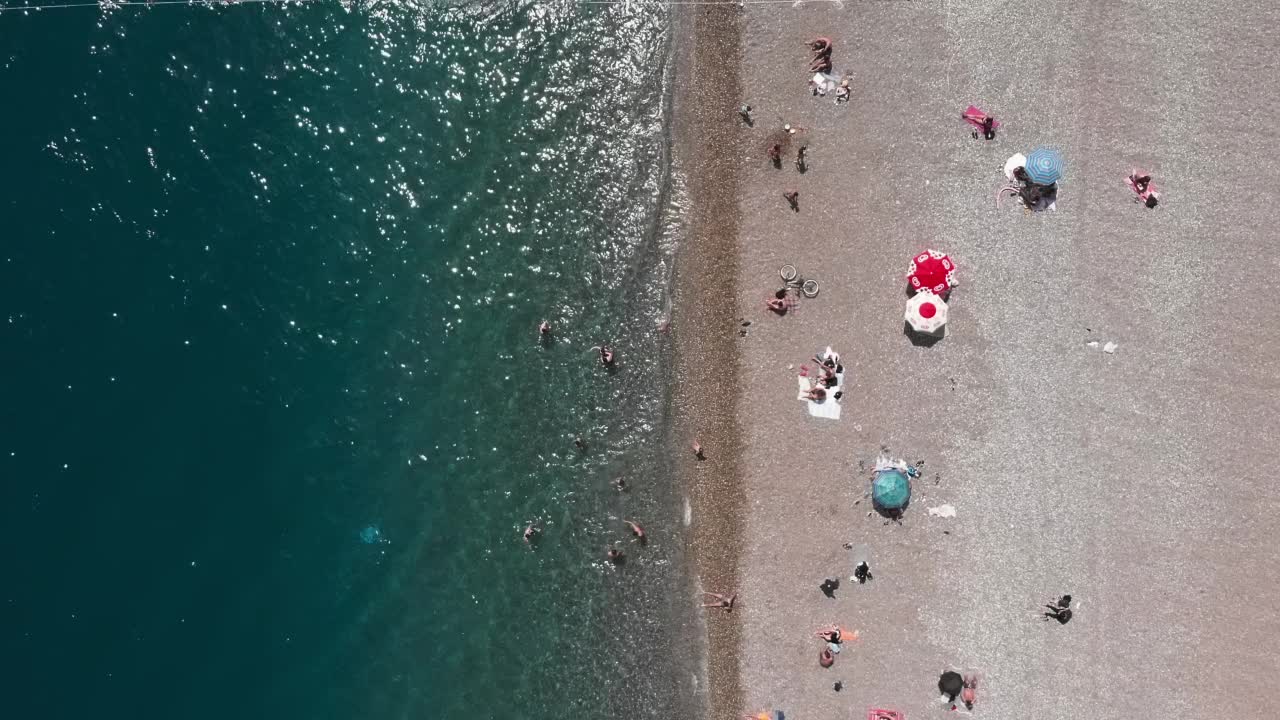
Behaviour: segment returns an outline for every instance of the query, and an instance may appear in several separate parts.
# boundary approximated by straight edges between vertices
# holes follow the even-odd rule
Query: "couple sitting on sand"
[[[839,362],[839,356],[830,352],[825,359],[819,359],[816,355],[813,359],[818,365],[820,373],[816,378],[816,382],[806,393],[805,398],[819,403],[825,399],[829,390],[834,390],[834,399],[839,400],[842,393],[837,389],[840,383],[839,375],[845,370]]]

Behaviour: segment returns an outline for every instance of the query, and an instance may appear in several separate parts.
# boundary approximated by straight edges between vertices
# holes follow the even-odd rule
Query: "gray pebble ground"
[[[1280,181],[1280,2],[864,0],[858,2],[750,5],[744,8],[743,91],[759,122],[742,145],[739,313],[755,321],[740,343],[745,523],[739,569],[742,708],[720,708],[718,716],[775,706],[794,718],[863,718],[868,707],[897,708],[914,719],[945,715],[934,684],[944,668],[973,669],[983,676],[976,714],[993,720],[1266,718],[1280,662],[1280,465],[1278,459],[1280,237],[1273,212]],[[932,348],[915,347],[901,334],[906,265],[925,246],[945,250],[960,264],[948,337]],[[1030,214],[993,201],[1006,157],[1044,143],[1059,148],[1068,162],[1056,213]],[[909,461],[927,460],[911,507],[900,527],[867,517],[858,460],[872,461],[882,443]],[[795,366],[829,343],[844,354],[851,385],[839,423],[810,418],[796,399]],[[808,94],[806,40],[819,34],[835,39],[835,69],[852,75],[853,102],[843,108]],[[762,309],[784,262],[821,281],[822,295],[781,319]],[[765,137],[783,120],[807,128],[810,172],[767,165]],[[844,541],[869,545],[875,580],[862,587],[845,580],[832,601],[817,589],[823,577],[853,569]],[[818,667],[814,629],[835,621],[863,634],[828,671]],[[1135,165],[1153,172],[1165,202],[1156,211],[1137,206],[1122,179]],[[995,142],[973,140],[958,115],[974,102],[1006,123]],[[1068,591],[1080,603],[1069,626],[1038,621],[1038,605]],[[946,502],[958,508],[955,519],[928,517],[926,508]],[[780,193],[799,189],[801,213],[791,213]],[[1087,346],[1088,341],[1119,343],[1114,355]]]

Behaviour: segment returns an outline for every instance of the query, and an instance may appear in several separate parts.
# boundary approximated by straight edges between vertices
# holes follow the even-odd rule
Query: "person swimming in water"
[[[636,541],[642,546],[647,545],[647,537],[644,530],[640,525],[633,521],[624,519],[624,521],[629,527]]]
[[[549,322],[545,320],[543,320],[538,327],[540,336],[545,337],[549,337],[552,331],[552,328]]]
[[[523,533],[523,538],[525,543],[531,546],[538,540],[541,534],[541,529],[536,520],[528,522]]]
[[[614,566],[619,566],[625,563],[626,556],[621,550],[615,547],[609,547],[606,553],[607,560]]]
[[[625,492],[629,490],[629,487],[625,479],[621,477],[614,479],[613,484],[616,490],[620,492]]]
[[[591,349],[598,351],[601,364],[608,368],[612,368],[614,365],[616,360],[614,351],[609,346],[596,346]]]

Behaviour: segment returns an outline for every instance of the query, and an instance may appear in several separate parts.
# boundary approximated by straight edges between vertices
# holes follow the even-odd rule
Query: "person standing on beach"
[[[752,107],[748,104],[744,104],[740,107],[738,112],[743,122],[750,127],[754,123],[751,117]]]
[[[695,458],[700,461],[705,459],[703,448],[698,440],[695,439],[692,444],[692,448]]]
[[[773,143],[767,151],[767,156],[776,168],[781,166],[781,145],[778,143]]]
[[[803,173],[807,171],[806,157],[807,146],[802,144],[798,147],[795,163],[798,172]]]
[[[798,202],[799,192],[795,190],[791,190],[783,193],[783,195],[790,207],[795,212],[799,212],[799,207]]]

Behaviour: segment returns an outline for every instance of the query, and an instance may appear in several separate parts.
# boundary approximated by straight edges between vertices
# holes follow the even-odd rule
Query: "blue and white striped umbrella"
[[[1034,183],[1040,185],[1050,185],[1057,182],[1061,177],[1064,167],[1063,157],[1055,150],[1041,147],[1036,149],[1029,154],[1026,161],[1025,168],[1028,178]]]

